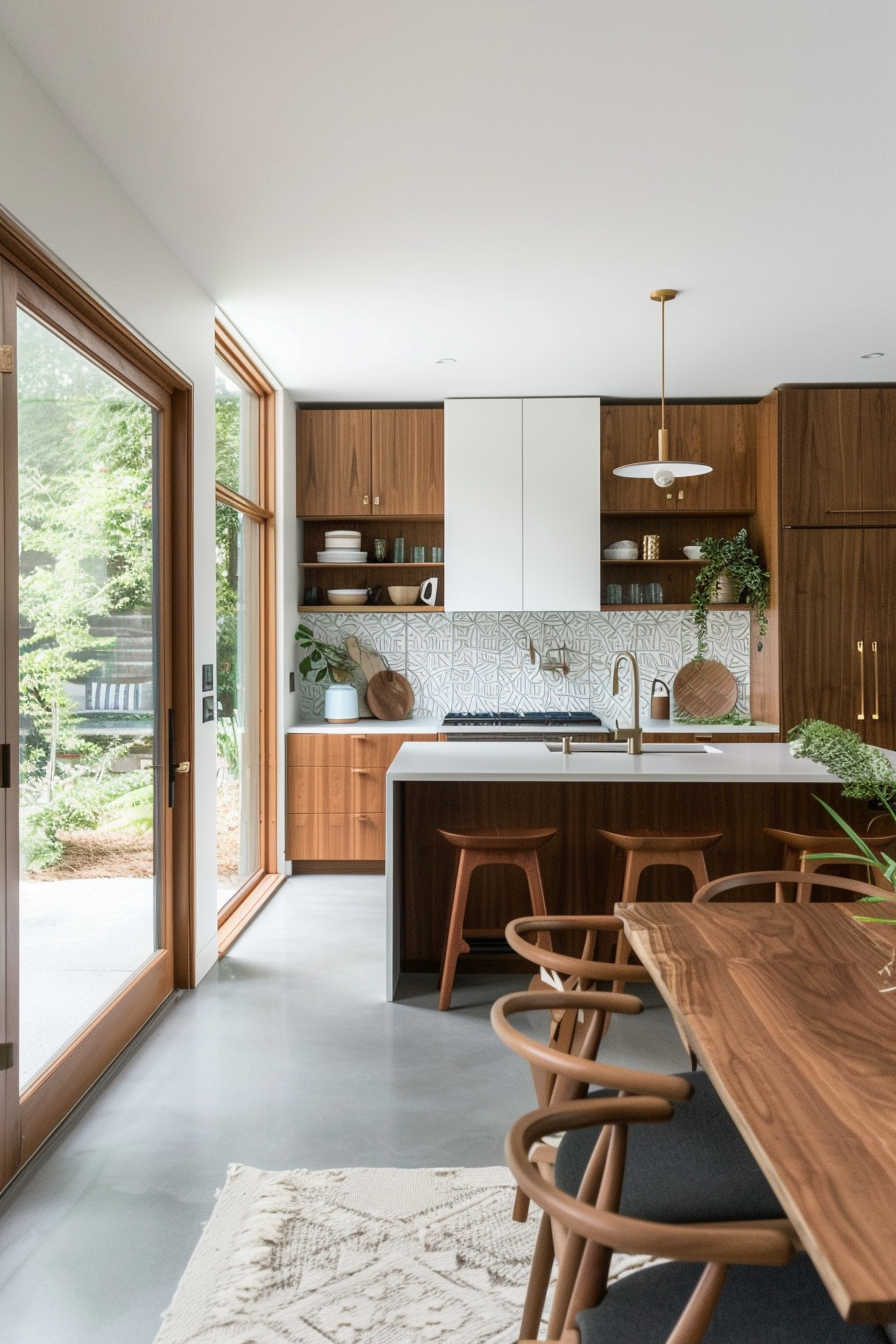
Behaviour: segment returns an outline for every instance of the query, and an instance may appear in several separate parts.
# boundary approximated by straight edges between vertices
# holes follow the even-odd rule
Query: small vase
[[[737,603],[741,590],[726,569],[718,578],[713,593],[712,604],[733,604]]]

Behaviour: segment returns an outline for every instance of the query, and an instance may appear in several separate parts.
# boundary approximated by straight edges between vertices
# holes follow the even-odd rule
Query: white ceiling
[[[284,384],[301,400],[439,400],[449,395],[596,394],[638,397],[658,394],[659,309],[647,297],[659,285],[683,291],[667,314],[667,392],[683,397],[761,395],[780,382],[896,380],[896,304],[894,298],[896,7],[888,0],[687,0],[254,0],[2,0],[0,30],[158,230]]]

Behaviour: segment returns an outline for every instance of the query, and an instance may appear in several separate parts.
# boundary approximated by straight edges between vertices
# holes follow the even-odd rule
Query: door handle
[[[874,682],[874,710],[872,714],[872,720],[879,721],[879,676],[878,653],[878,645],[876,640],[871,643],[873,658]]]
[[[865,721],[865,694],[864,671],[864,641],[860,640],[857,643],[857,649],[859,656],[860,699],[860,707],[857,717],[858,721]]]
[[[369,505],[369,495],[365,494],[363,497],[363,501],[362,501],[364,505]]]
[[[0,789],[11,789],[11,744],[5,743],[0,746]]]
[[[380,497],[377,495],[378,496],[374,496],[374,504],[375,506],[379,506],[380,502]]]

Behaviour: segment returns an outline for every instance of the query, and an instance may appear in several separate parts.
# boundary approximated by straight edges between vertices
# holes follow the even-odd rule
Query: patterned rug
[[[513,1180],[504,1167],[461,1169],[364,1169],[270,1172],[234,1165],[167,1312],[154,1344],[398,1344],[449,1341],[453,1344],[512,1344],[516,1339],[539,1215],[534,1212],[526,1224],[512,1222]],[[614,1276],[642,1267],[648,1257],[614,1257]]]

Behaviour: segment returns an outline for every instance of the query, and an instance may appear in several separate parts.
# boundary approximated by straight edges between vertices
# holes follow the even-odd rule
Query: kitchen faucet
[[[617,725],[614,736],[617,741],[628,741],[627,754],[642,754],[642,734],[639,711],[640,685],[639,666],[634,652],[626,651],[617,655],[613,667],[612,692],[614,696],[619,694],[619,666],[625,659],[631,663],[632,675],[633,722],[631,729],[620,729]]]

